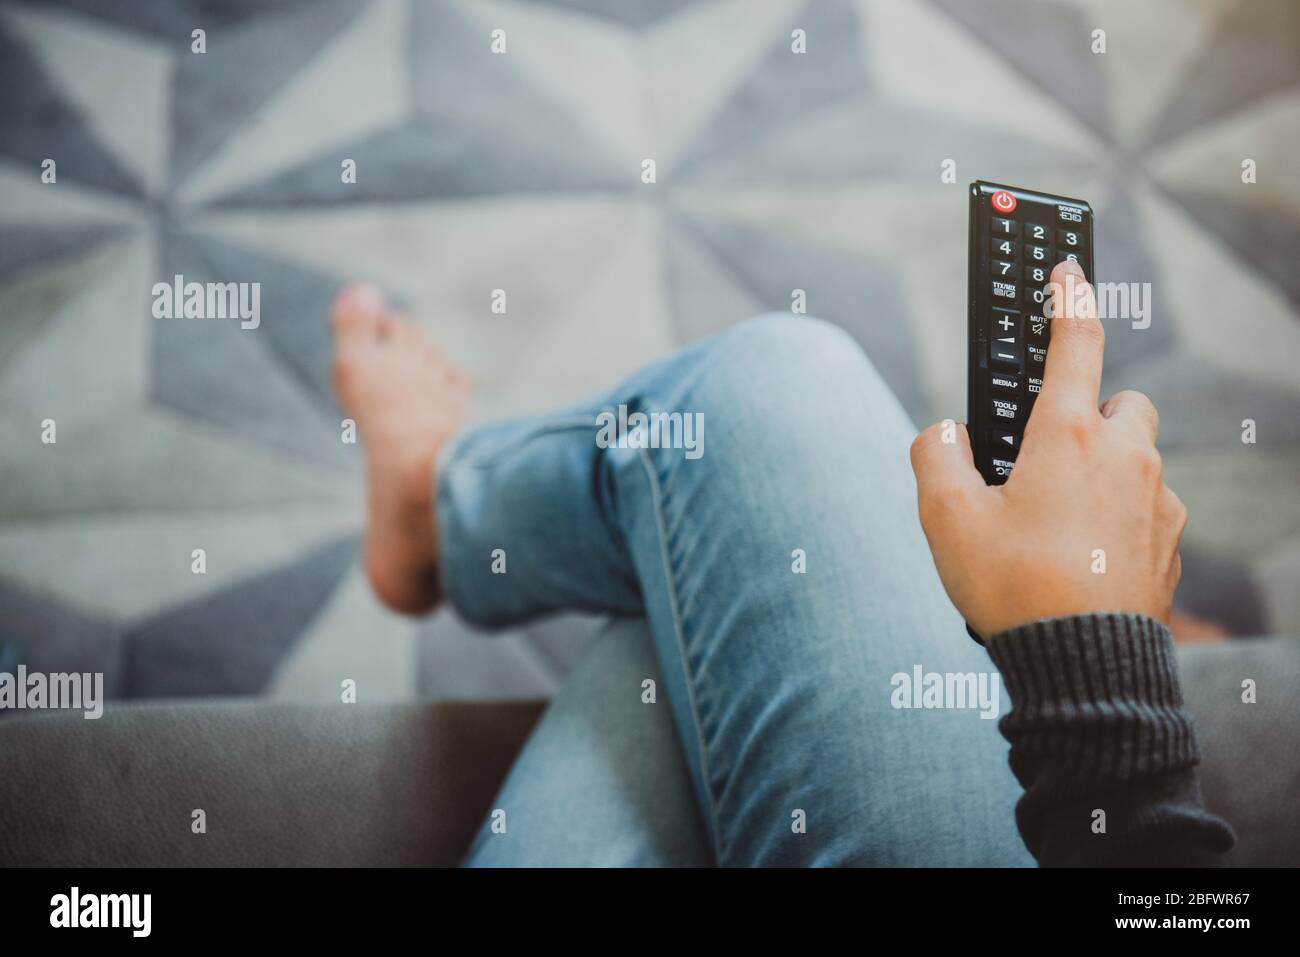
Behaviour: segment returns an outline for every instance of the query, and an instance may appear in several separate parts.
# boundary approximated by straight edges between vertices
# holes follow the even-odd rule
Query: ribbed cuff
[[[1192,766],[1200,759],[1191,719],[1183,707],[1171,634],[1165,626],[1151,617],[1130,613],[1103,613],[1038,620],[997,634],[987,641],[988,652],[1000,671],[1013,704],[1012,712],[1001,720],[1001,730],[1013,746],[1013,765],[1018,774],[1048,760],[1071,778],[1125,781]]]

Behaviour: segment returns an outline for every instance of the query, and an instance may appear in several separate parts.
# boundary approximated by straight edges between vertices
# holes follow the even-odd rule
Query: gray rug
[[[591,620],[562,618],[487,640],[443,613],[419,624],[384,613],[369,593],[357,562],[361,493],[356,447],[343,445],[327,378],[326,305],[345,280],[380,282],[475,375],[478,418],[541,411],[609,386],[644,363],[761,310],[790,308],[792,289],[860,341],[918,423],[964,412],[965,184],[977,177],[1085,197],[1097,208],[1099,278],[1152,283],[1151,327],[1108,326],[1107,389],[1142,388],[1159,405],[1169,481],[1191,510],[1179,604],[1245,632],[1300,631],[1300,270],[1300,9],[1290,0],[1123,3],[931,0],[534,0],[62,0],[0,5],[0,661],[105,671],[117,697],[238,694],[330,701],[348,677],[368,699],[537,695],[552,691],[591,632]],[[179,273],[188,279],[262,282],[262,326],[162,322],[150,316],[151,285]],[[507,315],[490,312],[491,290],[508,290]],[[57,444],[41,443],[44,420],[57,422]],[[41,182],[43,160],[56,160],[57,182]],[[193,30],[205,30],[206,53],[191,52]],[[1257,442],[1242,444],[1244,419],[1255,421]],[[655,160],[655,183],[641,182],[644,159]],[[356,183],[342,183],[343,161],[356,163]]]

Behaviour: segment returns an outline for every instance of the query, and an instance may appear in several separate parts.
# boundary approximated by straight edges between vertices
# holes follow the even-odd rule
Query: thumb
[[[974,496],[986,493],[988,488],[975,466],[967,430],[964,425],[950,419],[930,426],[920,433],[911,445],[911,462],[917,480],[918,502],[924,522],[927,514],[969,504]]]

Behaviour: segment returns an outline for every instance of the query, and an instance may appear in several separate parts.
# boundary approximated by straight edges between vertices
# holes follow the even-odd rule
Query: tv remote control
[[[1020,449],[1021,437],[1040,389],[1050,336],[1050,324],[1046,317],[1047,285],[1053,267],[1064,259],[1076,259],[1089,282],[1093,282],[1093,214],[1089,204],[1081,200],[978,181],[971,184],[969,214],[968,427],[975,463],[987,484],[1002,484],[1008,478]]]

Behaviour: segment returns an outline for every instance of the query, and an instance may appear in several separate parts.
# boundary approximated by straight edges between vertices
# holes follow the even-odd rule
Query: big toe
[[[331,326],[340,346],[353,342],[372,339],[379,335],[387,320],[388,307],[380,290],[374,285],[367,283],[354,283],[345,287],[335,300],[331,310]]]

